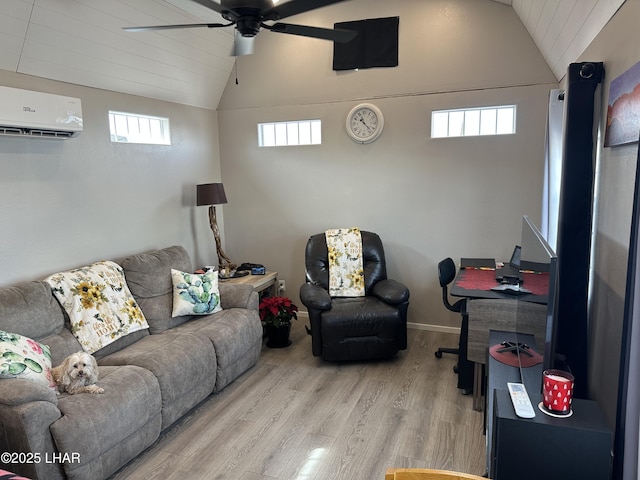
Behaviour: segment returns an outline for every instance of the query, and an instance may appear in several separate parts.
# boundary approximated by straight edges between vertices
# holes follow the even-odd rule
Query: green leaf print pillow
[[[49,346],[41,344],[31,339],[18,334],[11,333],[0,330],[0,378],[19,378],[31,380],[53,389],[56,389],[51,373],[51,356]]]
[[[172,317],[187,315],[204,315],[214,313],[222,310],[218,285],[218,271],[210,271],[204,274],[187,273],[172,269],[171,271],[173,287],[173,304]]]

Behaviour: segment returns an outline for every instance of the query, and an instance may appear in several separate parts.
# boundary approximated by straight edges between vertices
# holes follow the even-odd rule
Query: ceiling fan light
[[[232,56],[239,56],[250,55],[254,53],[254,43],[255,37],[246,37],[242,36],[240,32],[236,29],[234,32],[234,42],[231,53]]]

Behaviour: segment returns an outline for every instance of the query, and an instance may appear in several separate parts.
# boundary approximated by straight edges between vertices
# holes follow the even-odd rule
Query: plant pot
[[[290,323],[289,325],[276,327],[272,325],[266,325],[266,331],[268,340],[266,345],[271,348],[284,348],[289,346],[293,343],[289,338],[291,327]]]

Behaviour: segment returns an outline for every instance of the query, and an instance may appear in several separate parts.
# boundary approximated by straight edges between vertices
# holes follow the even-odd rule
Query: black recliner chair
[[[365,296],[349,298],[343,297],[330,297],[329,292],[329,265],[325,233],[313,235],[308,239],[305,252],[306,282],[300,289],[300,299],[308,309],[310,324],[308,331],[312,337],[312,354],[328,361],[346,361],[379,359],[393,356],[400,350],[407,349],[407,314],[409,295],[409,289],[400,282],[387,278],[384,250],[379,236],[373,232],[361,231],[364,274]]]
[[[462,390],[464,394],[472,393],[474,376],[473,363],[467,359],[468,321],[468,315],[466,309],[467,299],[463,298],[451,304],[449,300],[448,285],[452,283],[456,276],[456,269],[454,261],[450,258],[447,258],[438,263],[438,276],[440,285],[442,289],[442,297],[445,307],[449,310],[461,314],[462,318],[460,335],[458,348],[453,348],[441,347],[435,352],[435,356],[440,359],[444,353],[458,355],[458,361],[453,371],[458,374],[458,388]]]

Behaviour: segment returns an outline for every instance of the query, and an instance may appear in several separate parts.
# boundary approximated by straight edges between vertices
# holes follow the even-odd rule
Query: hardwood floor
[[[326,363],[312,356],[310,343],[301,318],[292,328],[293,346],[283,349],[270,349],[265,346],[258,364],[218,394],[213,395],[167,431],[150,449],[112,476],[112,480],[151,479],[204,479],[263,480],[284,479],[307,480],[382,480],[387,467],[439,468],[481,474],[485,471],[485,438],[482,432],[483,413],[472,410],[472,397],[460,394],[456,387],[457,378],[452,370],[456,358],[448,355],[436,360],[434,353],[438,346],[454,345],[457,339],[455,335],[409,329],[409,348],[392,360],[372,363],[340,364]]]

